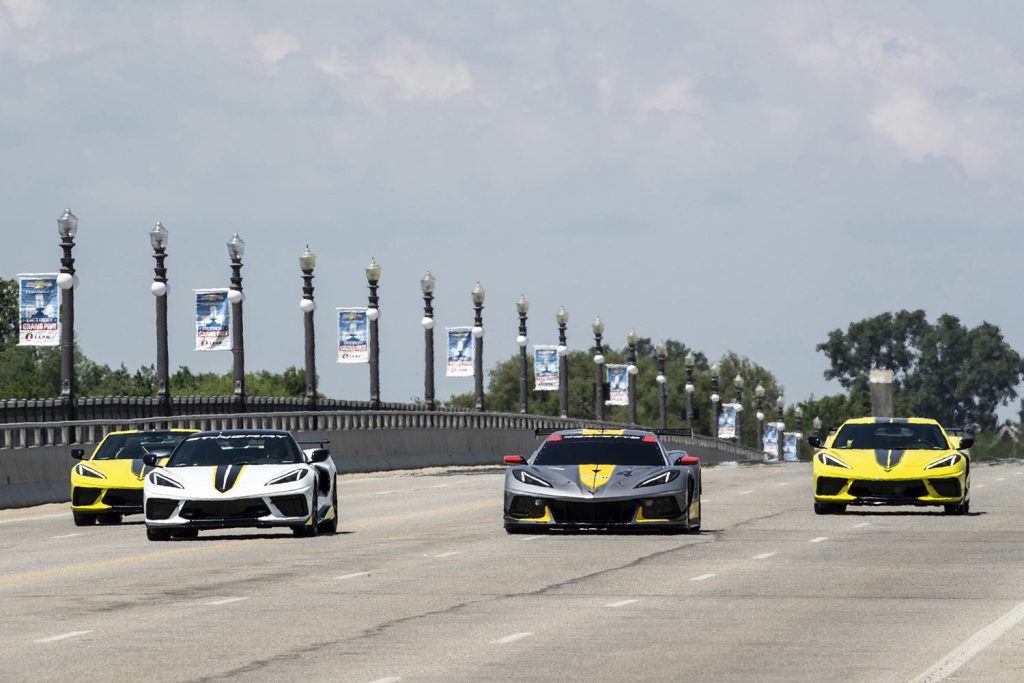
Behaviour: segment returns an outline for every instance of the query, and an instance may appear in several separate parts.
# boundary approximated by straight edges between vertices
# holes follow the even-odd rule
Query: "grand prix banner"
[[[799,457],[798,448],[799,441],[802,437],[802,433],[798,432],[784,432],[783,451],[784,460],[790,462],[798,461]]]
[[[231,328],[231,307],[227,297],[229,289],[194,289],[195,297],[196,351],[220,351],[232,349]]]
[[[368,328],[367,307],[349,307],[347,308],[337,308],[338,318],[338,363],[369,363]]]
[[[446,328],[447,336],[447,364],[446,377],[470,377],[474,375],[474,346],[471,327],[452,327]]]
[[[610,364],[606,366],[606,378],[610,388],[609,397],[605,402],[606,405],[629,405],[628,390],[628,373],[626,365]]]
[[[58,346],[60,342],[59,303],[59,289],[56,282],[57,274],[18,274],[20,298],[19,329],[19,345],[28,346]]]
[[[762,449],[764,454],[770,459],[777,459],[778,455],[779,437],[779,423],[768,422],[763,425],[762,442]]]
[[[723,439],[732,439],[736,437],[736,428],[737,412],[735,404],[730,403],[726,404],[722,404],[718,419],[718,438]]]
[[[534,360],[535,390],[542,391],[557,391],[559,387],[559,359],[557,353],[557,345],[534,345]]]

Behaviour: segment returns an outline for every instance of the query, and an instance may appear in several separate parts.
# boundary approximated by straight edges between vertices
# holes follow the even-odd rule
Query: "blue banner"
[[[352,307],[348,308],[338,308],[338,363],[368,363],[369,359],[368,344],[368,320],[366,307]]]
[[[559,387],[559,359],[556,345],[534,345],[534,362],[535,390],[544,391],[557,391]]]
[[[616,365],[610,364],[606,366],[606,375],[610,390],[609,394],[609,398],[605,401],[606,405],[629,405],[628,388],[628,370],[626,365]]]
[[[194,289],[195,297],[196,351],[220,351],[232,349],[231,330],[231,305],[227,298],[228,289]]]
[[[470,377],[474,375],[474,343],[471,327],[455,327],[446,329],[447,335],[447,364],[446,377]]]
[[[792,432],[784,432],[783,455],[785,461],[794,462],[799,460],[798,446],[799,441],[802,437],[802,433]]]
[[[767,459],[777,459],[779,454],[779,428],[778,423],[770,422],[764,424],[762,438],[762,449]]]
[[[58,346],[60,342],[59,303],[60,292],[56,282],[57,274],[24,274],[18,276],[20,296],[19,313],[19,345],[30,346]]]
[[[722,404],[718,419],[718,438],[725,439],[732,439],[736,437],[736,428],[737,412],[735,404]]]

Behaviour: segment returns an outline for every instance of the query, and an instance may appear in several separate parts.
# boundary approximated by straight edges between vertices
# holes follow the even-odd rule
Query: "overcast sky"
[[[886,311],[917,308],[999,326],[1013,347],[1024,350],[1024,319],[1014,305],[1020,284],[1024,165],[1024,24],[1019,3],[1007,2],[357,2],[181,2],[0,0],[0,276],[57,270],[60,253],[55,220],[66,205],[78,215],[76,328],[83,352],[96,361],[133,368],[154,362],[152,261],[147,232],[158,219],[169,229],[171,365],[223,372],[231,368],[230,353],[194,352],[191,289],[228,285],[227,240],[237,231],[247,243],[245,263],[247,368],[278,370],[304,362],[298,255],[307,243],[317,253],[318,361],[322,392],[335,398],[367,398],[367,367],[336,364],[334,307],[366,304],[365,266],[372,255],[380,262],[382,400],[400,402],[423,394],[420,278],[428,268],[437,276],[437,327],[472,324],[470,290],[478,279],[485,290],[485,366],[517,353],[515,301],[522,292],[530,302],[530,342],[555,343],[557,306],[570,310],[569,346],[590,347],[592,319],[600,313],[610,345],[623,347],[628,328],[655,339],[674,337],[715,358],[731,349],[773,370],[793,400],[840,390],[822,378],[826,358],[813,349],[831,329]],[[444,379],[438,334],[438,397],[472,390],[472,379]]]

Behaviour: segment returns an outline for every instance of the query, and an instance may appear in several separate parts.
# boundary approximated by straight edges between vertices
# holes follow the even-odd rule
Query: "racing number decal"
[[[615,469],[615,465],[587,464],[582,464],[578,466],[579,468],[579,479],[582,485],[588,488],[593,492],[602,486],[608,483]]]

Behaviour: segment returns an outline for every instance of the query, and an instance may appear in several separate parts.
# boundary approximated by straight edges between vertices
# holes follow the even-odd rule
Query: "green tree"
[[[18,284],[16,280],[0,279],[0,352],[17,343],[20,315],[20,306]]]

